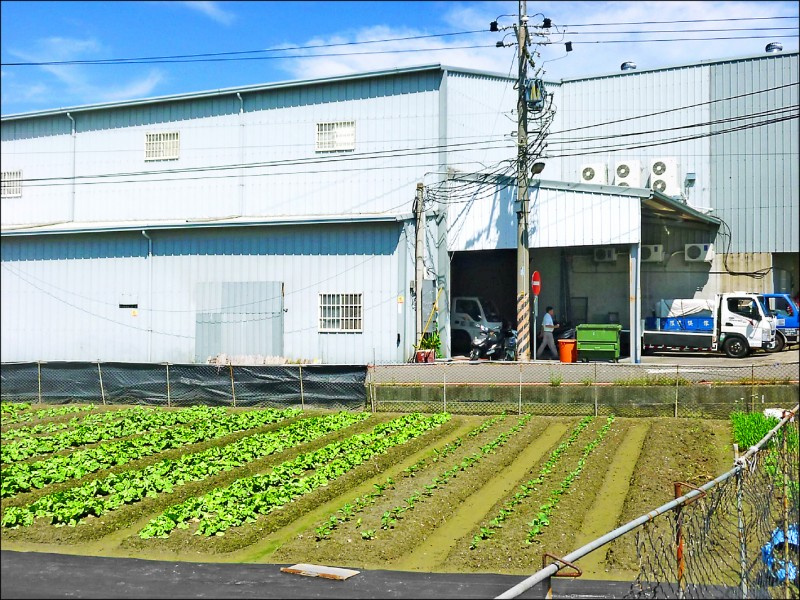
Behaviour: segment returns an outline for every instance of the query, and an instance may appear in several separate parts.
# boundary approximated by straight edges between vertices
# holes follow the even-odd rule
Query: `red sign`
[[[534,271],[532,275],[531,282],[532,292],[534,296],[538,296],[540,292],[541,286],[541,280],[540,275],[538,271]]]

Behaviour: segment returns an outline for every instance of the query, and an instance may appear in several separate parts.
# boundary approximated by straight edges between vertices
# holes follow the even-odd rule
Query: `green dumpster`
[[[607,360],[618,361],[620,354],[620,340],[621,324],[581,324],[576,327],[578,361],[599,360]]]

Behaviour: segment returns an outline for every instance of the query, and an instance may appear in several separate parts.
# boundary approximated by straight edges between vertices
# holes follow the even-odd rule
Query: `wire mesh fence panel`
[[[800,498],[798,494],[798,430],[796,421],[787,423],[770,442],[750,459],[734,474],[695,498],[657,517],[636,531],[636,544],[640,567],[639,573],[627,596],[633,598],[798,598],[798,585]],[[688,492],[692,487],[676,486],[676,495]]]
[[[189,406],[197,404],[202,404],[214,406],[236,406],[232,376],[232,368],[228,365],[180,364],[170,364],[169,369],[169,382],[171,406]]]
[[[102,393],[100,385],[100,375],[97,363],[69,362],[60,362],[58,363],[41,363],[40,368],[41,373],[40,384],[42,402],[49,403],[67,403],[71,402],[92,403],[102,403]]]
[[[99,373],[102,384],[102,392],[104,401],[109,404],[131,404],[165,406],[170,404],[168,381],[168,366],[163,364],[111,363],[99,363]]]
[[[4,363],[0,369],[0,388],[2,395],[2,400],[12,402],[28,402],[33,403],[39,401],[39,365],[36,363]]]
[[[297,365],[287,366],[279,365],[233,366],[233,375],[237,406],[281,408],[302,407],[303,403],[300,384],[301,374],[301,367]]]
[[[303,365],[301,373],[301,391],[305,407],[334,410],[364,410],[367,405],[366,373],[368,369],[364,366],[334,365]]]

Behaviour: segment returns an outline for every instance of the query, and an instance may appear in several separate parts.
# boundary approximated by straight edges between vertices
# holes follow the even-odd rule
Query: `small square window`
[[[346,151],[355,149],[355,121],[341,122],[317,123],[316,144],[315,150],[319,152],[334,151]]]
[[[18,170],[19,171],[2,171],[1,189],[2,191],[1,195],[3,198],[21,197],[22,171]]]
[[[319,326],[321,332],[362,332],[362,294],[325,294],[320,294],[320,315]]]
[[[179,158],[180,148],[180,143],[179,132],[157,132],[155,133],[146,133],[145,150],[145,161],[176,160]]]

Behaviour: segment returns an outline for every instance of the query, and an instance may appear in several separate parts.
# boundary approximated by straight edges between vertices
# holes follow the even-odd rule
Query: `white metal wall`
[[[70,136],[71,121],[64,115],[2,121],[4,170],[22,169],[24,179],[70,177],[73,167],[78,178],[74,190],[69,181],[30,182],[23,187],[23,198],[4,203],[2,226],[70,220],[72,212],[76,221],[105,221],[181,219],[194,220],[237,216],[351,214],[378,212],[410,213],[415,183],[439,165],[439,88],[442,72],[432,69],[426,72],[245,92],[241,101],[232,93],[220,98],[200,98],[72,112],[78,134]],[[316,123],[354,120],[357,139],[354,152],[315,152]],[[145,133],[177,130],[180,134],[180,159],[144,162]]]
[[[210,306],[207,298],[198,296],[198,284],[230,282],[284,282],[284,356],[293,359],[320,359],[327,363],[362,364],[373,361],[403,361],[408,337],[403,326],[414,321],[409,302],[398,305],[398,296],[406,295],[408,250],[398,222],[368,225],[245,228],[193,231],[151,231],[153,257],[148,257],[148,241],[138,232],[130,233],[4,238],[2,244],[2,360],[102,360],[194,362],[197,312],[238,312],[242,308]],[[319,333],[319,303],[320,293],[363,293],[363,331],[358,333]],[[119,304],[138,304],[138,310],[119,308]],[[259,304],[271,299],[257,298]]]

